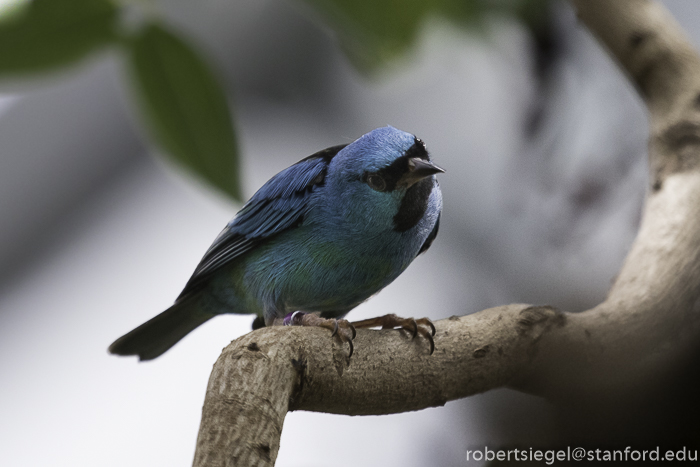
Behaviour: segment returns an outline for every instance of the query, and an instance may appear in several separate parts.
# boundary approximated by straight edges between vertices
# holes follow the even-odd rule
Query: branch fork
[[[589,311],[572,314],[551,307],[511,304],[436,322],[435,353],[430,357],[423,344],[403,330],[357,330],[354,354],[350,360],[339,344],[328,338],[328,330],[317,328],[277,327],[259,329],[232,342],[216,361],[208,384],[194,462],[194,466],[273,466],[286,413],[294,409],[353,415],[388,414],[423,409],[496,388],[508,387],[558,400],[600,394],[622,394],[654,386],[657,376],[682,363],[685,354],[700,341],[700,316],[696,304],[700,296],[700,57],[675,21],[663,7],[651,0],[574,0],[581,21],[598,37],[638,89],[650,115],[650,185],[639,233],[605,301]]]

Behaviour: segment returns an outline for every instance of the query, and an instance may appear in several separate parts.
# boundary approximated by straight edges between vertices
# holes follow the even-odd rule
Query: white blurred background
[[[646,117],[634,90],[564,3],[554,7],[551,34],[554,42],[542,67],[531,33],[513,18],[491,17],[481,31],[468,32],[436,19],[426,24],[414,53],[373,79],[357,73],[310,10],[290,0],[168,0],[160,3],[166,15],[212,58],[231,94],[242,155],[244,192],[247,198],[270,176],[301,158],[327,146],[349,142],[374,128],[389,124],[420,136],[446,173],[440,177],[445,203],[440,234],[430,251],[418,259],[392,286],[348,315],[355,320],[390,312],[438,319],[511,302],[550,304],[569,311],[583,310],[602,300],[635,234],[646,186]],[[209,370],[223,347],[251,329],[252,316],[224,315],[206,323],[157,360],[147,363],[107,355],[107,346],[116,338],[170,306],[206,249],[238,207],[149,152],[114,55],[103,55],[50,79],[7,83],[0,87],[0,408],[0,450],[3,466],[185,466],[191,463]],[[467,449],[550,442],[554,422],[547,402],[505,389],[419,412],[381,417],[352,417],[300,412],[287,415],[277,465],[282,466],[462,466]],[[697,45],[700,41],[700,3],[690,0],[664,1]]]

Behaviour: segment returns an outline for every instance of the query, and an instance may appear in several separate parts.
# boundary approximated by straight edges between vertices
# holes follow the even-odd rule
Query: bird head
[[[332,160],[329,167],[327,182],[341,215],[358,221],[373,222],[378,230],[390,229],[403,231],[415,225],[426,209],[431,192],[436,184],[434,175],[445,171],[432,162],[423,141],[410,134],[389,126],[373,130],[342,149]]]

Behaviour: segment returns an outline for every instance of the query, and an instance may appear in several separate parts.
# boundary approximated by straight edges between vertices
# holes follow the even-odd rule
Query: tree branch
[[[650,149],[651,188],[646,203],[639,233],[605,302],[590,310],[572,315],[547,307],[511,304],[437,322],[436,352],[430,357],[425,344],[401,331],[358,330],[354,355],[348,363],[345,350],[322,329],[276,327],[257,330],[230,343],[214,365],[205,400],[194,466],[272,466],[276,458],[284,418],[288,410],[306,410],[348,414],[386,414],[422,409],[495,388],[506,386],[559,400],[584,395],[590,397],[646,387],[679,364],[700,336],[700,320],[696,308],[700,285],[700,58],[669,14],[657,3],[646,0],[573,0],[582,21],[596,34],[636,85],[649,110],[651,128]]]

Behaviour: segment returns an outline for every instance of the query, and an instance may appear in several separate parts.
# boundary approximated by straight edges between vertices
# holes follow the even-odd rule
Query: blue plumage
[[[412,135],[388,126],[370,132],[349,145],[331,147],[306,158],[275,175],[257,191],[221,233],[206,253],[173,307],[119,339],[110,348],[111,352],[123,355],[139,355],[141,359],[151,359],[161,354],[196,326],[219,313],[248,313],[255,314],[269,326],[295,311],[318,312],[325,318],[339,318],[393,281],[417,255],[427,249],[437,234],[442,203],[441,193],[434,174],[443,171],[432,163],[423,143]]]

